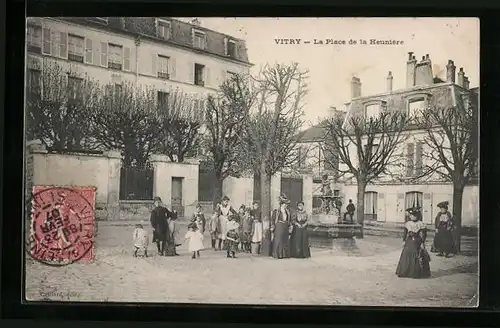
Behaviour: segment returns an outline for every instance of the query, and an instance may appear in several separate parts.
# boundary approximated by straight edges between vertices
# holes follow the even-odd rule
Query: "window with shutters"
[[[369,220],[373,220],[376,221],[377,219],[377,213],[378,209],[377,206],[378,196],[377,192],[365,192],[365,200],[364,209],[365,219]]]
[[[167,40],[171,38],[171,24],[169,21],[161,20],[157,20],[157,36],[162,39]]]
[[[170,77],[170,68],[169,70],[170,62],[170,58],[166,56],[158,55],[157,66],[158,73],[158,77],[164,79],[169,79]]]
[[[100,65],[104,67],[108,67],[108,44],[104,42],[101,42],[100,53]]]
[[[204,78],[204,74],[205,66],[200,64],[195,63],[194,66],[194,83],[195,85],[204,86],[205,84]]]
[[[206,45],[206,36],[204,32],[196,30],[193,30],[193,46],[196,48],[201,49],[205,49]]]
[[[42,49],[42,29],[40,26],[28,25],[27,28],[27,51],[40,54]]]
[[[84,100],[83,99],[83,79],[81,78],[76,77],[72,76],[68,76],[68,99],[71,103]]]
[[[42,53],[50,55],[51,54],[52,46],[52,35],[50,29],[46,28],[43,28],[42,33],[43,42],[42,47]]]
[[[122,46],[109,43],[108,48],[109,46],[108,55],[108,68],[110,68],[118,70],[122,70],[123,60],[123,50]]]
[[[86,38],[85,43],[85,62],[89,64],[92,64],[93,62],[93,47],[92,40],[88,38]]]
[[[169,93],[161,91],[158,91],[157,94],[157,105],[158,113],[165,115],[167,115],[169,111]]]
[[[41,71],[39,70],[34,69],[30,69],[28,70],[27,87],[27,92],[28,100],[40,100],[41,98]]]
[[[84,63],[84,45],[85,41],[84,37],[79,36],[71,34],[69,34],[68,37],[68,60]]]
[[[415,169],[414,157],[415,153],[415,146],[413,143],[409,143],[408,145],[407,143],[407,147],[406,170],[406,175],[407,177],[411,177],[414,175]]]
[[[236,58],[236,42],[233,40],[228,40],[227,47],[227,56],[231,57],[232,58]]]

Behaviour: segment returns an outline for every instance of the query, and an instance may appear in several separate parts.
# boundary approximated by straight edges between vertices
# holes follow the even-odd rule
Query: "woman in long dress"
[[[292,233],[290,239],[290,256],[294,258],[308,258],[311,256],[309,242],[309,238],[307,229],[308,219],[308,215],[304,209],[304,203],[301,201],[297,203],[297,210],[294,216],[293,223],[293,228]]]
[[[455,227],[454,221],[452,216],[448,209],[448,202],[446,201],[440,203],[437,205],[440,210],[435,219],[435,225],[436,233],[434,239],[433,247],[436,252],[438,252],[438,256],[443,256],[450,257],[450,254],[455,254],[456,252],[454,239],[453,234]]]
[[[425,243],[427,234],[426,224],[418,220],[418,210],[410,211],[410,221],[406,222],[405,227],[403,241],[404,239],[404,246],[397,266],[396,273],[398,277],[413,278],[427,278],[431,276],[429,261],[430,263],[430,257],[425,247]]]
[[[217,208],[218,222],[218,249],[221,250],[226,248],[225,241],[227,237],[228,229],[227,225],[228,221],[228,217],[231,215],[237,215],[237,213],[229,203],[230,197],[224,196],[221,201],[221,205]]]
[[[273,211],[271,221],[271,227],[270,231],[274,234],[272,242],[272,250],[273,248],[272,256],[277,259],[281,259],[290,257],[290,250],[289,231],[291,224],[291,215],[288,206],[290,202],[286,197],[287,196],[282,195],[279,200],[280,208]]]

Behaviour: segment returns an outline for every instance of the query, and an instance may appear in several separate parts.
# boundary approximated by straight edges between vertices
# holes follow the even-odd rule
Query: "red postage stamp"
[[[32,197],[32,216],[30,233],[28,245],[31,257],[38,261],[49,265],[60,266],[77,262],[89,262],[93,260],[94,252],[95,200],[95,187],[70,187],[34,186]]]

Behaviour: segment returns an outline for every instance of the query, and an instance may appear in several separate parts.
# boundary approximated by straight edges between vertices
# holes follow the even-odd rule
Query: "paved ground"
[[[476,294],[478,283],[478,271],[477,256],[458,256],[450,260],[432,256],[431,268],[433,275],[432,279],[418,280],[397,278],[394,273],[401,249],[401,240],[389,237],[366,237],[362,240],[356,240],[356,249],[349,249],[340,242],[333,250],[323,249],[312,249],[312,258],[301,260],[295,259],[277,260],[241,254],[235,259],[226,259],[224,253],[211,250],[202,251],[200,260],[192,260],[185,245],[179,248],[180,257],[158,257],[152,244],[149,251],[155,256],[148,258],[133,258],[131,244],[133,226],[101,224],[96,243],[96,260],[90,264],[74,264],[64,267],[50,267],[28,259],[26,271],[26,295],[28,300],[117,301],[140,302],[184,302],[248,304],[370,305],[377,306],[436,306],[459,307],[476,306]],[[477,240],[468,239],[463,242],[469,254],[477,252]],[[184,234],[186,225],[180,225],[180,236]],[[208,235],[204,244],[209,245]]]

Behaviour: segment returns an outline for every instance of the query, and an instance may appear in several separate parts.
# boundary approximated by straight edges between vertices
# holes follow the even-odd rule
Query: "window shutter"
[[[56,57],[60,57],[60,34],[55,32],[56,31],[51,31],[51,35],[52,55]]]
[[[211,80],[211,71],[208,66],[207,68],[206,65],[203,71],[204,75],[204,83],[205,87],[211,86],[212,85]]]
[[[191,35],[192,41],[191,43],[194,47],[195,41],[195,31],[192,27],[191,31]]]
[[[42,39],[43,44],[42,49],[42,53],[50,55],[51,53],[51,43],[52,45],[51,38],[51,32],[49,28],[43,28]]]
[[[60,32],[60,57],[68,59],[68,34],[65,32]]]
[[[130,71],[130,48],[126,47],[124,47],[123,50],[123,69],[127,71]]]
[[[174,57],[170,57],[170,63],[169,61],[170,70],[169,74],[171,79],[176,77],[176,59]]]
[[[194,70],[195,64],[193,63],[189,63],[188,68],[189,66],[188,75],[189,73],[188,83],[194,83],[195,81],[195,77]]]
[[[156,54],[152,54],[152,75],[156,77],[157,75],[158,77],[158,70],[157,65],[158,55]]]
[[[92,40],[88,38],[86,38],[85,43],[85,61],[86,63],[91,64],[93,63],[93,57],[92,44]]]
[[[422,142],[417,142],[416,145],[416,166],[415,170],[417,175],[418,175],[422,174],[423,168],[423,160],[422,158],[423,146]]]
[[[227,57],[228,53],[228,39],[226,38],[224,38],[224,53]]]
[[[100,57],[100,65],[104,67],[108,67],[108,44],[104,42],[101,42]]]
[[[407,143],[407,149],[406,172],[406,176],[409,177],[413,176],[414,168],[414,145],[413,143],[409,143],[408,145]]]
[[[96,41],[94,45],[93,54],[93,64],[96,65],[100,65],[100,53],[99,42]]]

